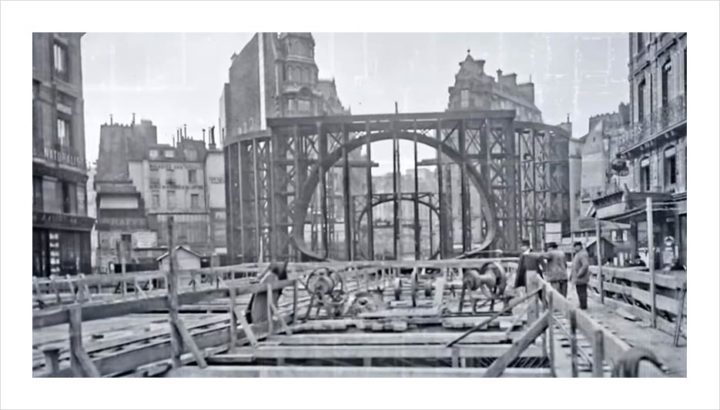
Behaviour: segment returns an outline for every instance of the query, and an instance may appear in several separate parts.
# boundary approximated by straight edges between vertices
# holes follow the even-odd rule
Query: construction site
[[[269,134],[246,139],[231,147],[239,156],[230,159],[230,173],[239,177],[241,246],[246,259],[259,261],[218,267],[184,270],[176,268],[176,248],[171,241],[169,270],[34,280],[33,371],[36,376],[293,377],[654,377],[685,376],[686,314],[686,275],[638,268],[590,267],[591,308],[581,311],[574,299],[563,296],[538,275],[529,275],[523,292],[514,286],[521,238],[542,238],[538,231],[545,222],[562,220],[567,191],[552,170],[563,165],[568,137],[562,129],[541,124],[515,121],[513,111],[469,111],[460,113],[387,114],[372,116],[303,117],[268,120]],[[433,208],[439,221],[437,251],[422,259],[416,228],[414,245],[418,259],[376,261],[359,255],[373,255],[373,229],[372,208],[385,199],[373,193],[370,182],[362,204],[352,213],[349,151],[385,139],[411,141],[437,148],[438,195],[432,203],[416,191],[390,192],[389,201],[409,200]],[[344,237],[363,239],[333,243],[327,216],[326,173],[335,163],[343,164]],[[450,219],[446,199],[454,196],[442,175],[453,166],[460,176],[461,216]],[[449,237],[453,224],[461,224],[463,250],[453,251]],[[317,196],[321,218],[308,218],[308,208]],[[479,205],[481,218],[470,221],[472,201]],[[649,200],[649,224],[657,210]],[[339,258],[330,258],[332,249],[343,250]],[[172,239],[172,217],[165,228]]]
[[[214,125],[208,128],[209,143],[188,136],[185,124],[172,138],[172,144],[158,142],[156,126],[149,120],[102,124],[92,201],[87,201],[82,132],[70,134],[72,119],[83,120],[80,34],[47,33],[34,35],[34,46],[54,53],[37,53],[34,109],[53,111],[62,130],[60,150],[38,130],[34,143],[32,370],[34,377],[685,377],[687,372],[687,172],[685,64],[686,33],[630,33],[631,101],[616,112],[589,117],[589,134],[573,139],[571,118],[555,126],[545,122],[535,100],[535,82],[517,82],[517,73],[486,74],[485,60],[466,54],[448,91],[447,109],[430,112],[401,112],[398,106],[379,114],[354,114],[340,102],[335,81],[319,79],[312,33],[256,33],[232,59],[221,94],[217,145]],[[660,97],[645,103],[645,77],[662,69]],[[376,170],[385,157],[391,157],[392,171],[381,176]],[[57,90],[73,82],[77,102]]]

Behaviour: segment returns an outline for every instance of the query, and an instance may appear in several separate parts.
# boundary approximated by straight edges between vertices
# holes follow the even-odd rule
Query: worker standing
[[[581,310],[587,310],[587,286],[590,274],[589,269],[590,263],[588,254],[581,242],[575,242],[574,245],[575,254],[573,258],[572,267],[572,277],[571,279],[575,284]]]
[[[554,242],[548,242],[548,251],[542,256],[546,261],[545,278],[552,286],[555,289],[565,297],[567,297],[567,284],[568,280],[567,265],[565,254],[558,249],[558,245]]]
[[[532,252],[529,240],[523,240],[521,246],[521,254],[519,259],[515,282],[515,288],[524,287],[528,294],[538,289],[539,283],[537,278],[539,270],[541,258],[541,254]],[[537,308],[534,303],[531,303],[528,312],[528,320],[532,323],[538,316]]]

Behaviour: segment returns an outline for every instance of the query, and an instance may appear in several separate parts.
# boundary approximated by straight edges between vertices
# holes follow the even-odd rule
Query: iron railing
[[[630,127],[630,131],[625,139],[619,143],[620,150],[627,150],[639,143],[650,140],[660,134],[678,125],[686,120],[686,95],[681,95],[670,100],[657,111],[653,111],[641,121],[633,123]]]

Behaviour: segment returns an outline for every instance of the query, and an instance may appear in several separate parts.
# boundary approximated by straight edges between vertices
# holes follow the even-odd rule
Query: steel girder
[[[521,187],[522,205],[522,233],[523,237],[531,240],[533,246],[537,249],[541,248],[545,237],[545,222],[558,222],[562,224],[562,230],[565,234],[570,230],[569,187],[569,134],[561,128],[538,124],[517,122],[515,126],[515,132],[519,143],[520,165],[521,173],[519,182]]]
[[[368,167],[366,175],[366,192],[353,192],[353,182],[349,177],[349,152],[373,142],[398,138],[430,146],[437,150],[440,164],[438,190],[440,251],[443,257],[451,257],[453,253],[452,234],[453,226],[461,226],[463,250],[486,248],[517,249],[521,236],[541,237],[542,224],[547,221],[569,222],[569,203],[567,163],[567,135],[562,129],[538,124],[514,122],[513,111],[474,111],[413,114],[286,118],[268,120],[270,134],[241,138],[226,146],[228,197],[228,245],[232,254],[241,254],[244,261],[283,259],[350,259],[356,256],[360,237],[356,210],[365,209],[374,196]],[[451,208],[452,190],[460,192],[460,216],[453,218]],[[344,240],[334,234],[336,210],[343,214]],[[369,230],[363,250],[372,248],[373,234]],[[459,175],[459,186],[453,186],[451,171]],[[336,172],[337,162],[342,166],[342,172]]]

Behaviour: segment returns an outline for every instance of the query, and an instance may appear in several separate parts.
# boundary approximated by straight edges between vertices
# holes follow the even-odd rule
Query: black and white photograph
[[[17,124],[22,136],[3,131],[3,163],[14,139],[24,139],[31,150],[15,150],[13,161],[32,175],[13,176],[14,168],[3,164],[3,209],[11,194],[5,180],[19,178],[28,206],[11,216],[3,211],[3,266],[4,289],[19,301],[2,305],[3,315],[15,315],[28,353],[3,348],[3,357],[16,356],[31,384],[60,382],[72,390],[76,378],[102,378],[112,392],[122,388],[117,379],[164,378],[163,390],[194,397],[171,408],[200,404],[196,395],[230,394],[239,400],[258,378],[270,389],[256,406],[274,407],[295,383],[305,382],[303,402],[288,401],[303,409],[326,390],[323,380],[341,383],[351,396],[371,394],[374,381],[405,381],[396,394],[431,395],[433,405],[443,402],[432,381],[475,380],[449,395],[481,396],[495,385],[480,378],[506,378],[503,405],[517,408],[533,401],[513,402],[513,389],[533,384],[544,407],[616,405],[601,378],[653,379],[645,388],[688,385],[701,357],[717,359],[717,265],[717,254],[690,248],[717,242],[717,146],[699,140],[717,140],[717,112],[706,129],[692,112],[704,102],[717,108],[718,49],[717,26],[692,34],[690,21],[575,30],[549,24],[528,30],[464,24],[451,31],[421,23],[407,28],[313,29],[314,12],[304,9],[305,24],[274,23],[259,31],[246,24],[205,29],[176,21],[167,29],[149,29],[146,17],[172,20],[172,7],[156,5],[137,21],[97,30],[66,24],[34,24],[17,46],[28,58],[24,78],[3,75],[2,81],[22,84],[17,104],[31,122]],[[586,378],[594,393],[578,402],[554,401],[553,385],[538,378]],[[180,13],[232,6],[260,14],[241,4],[176,3]],[[707,81],[694,68],[709,63],[715,71],[705,100],[690,96]],[[184,387],[187,380],[235,380],[220,389]],[[312,408],[370,405],[336,392],[335,400]],[[28,251],[15,252],[10,226],[27,238]],[[693,185],[693,197],[695,236],[688,229],[688,186]],[[680,391],[676,387],[653,393],[652,404]],[[688,145],[688,113],[693,119],[694,141]],[[140,402],[140,406],[169,408],[170,402]],[[13,121],[3,94],[3,123]],[[719,3],[688,6],[717,12]],[[715,353],[701,349],[699,340],[715,344]],[[714,147],[705,161],[693,154]],[[103,406],[121,404],[104,395]],[[317,10],[323,4],[297,2]],[[32,110],[28,96],[32,68]],[[16,332],[3,322],[3,334]]]

